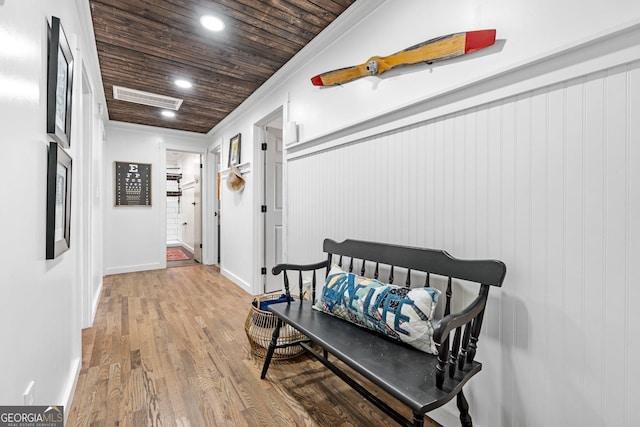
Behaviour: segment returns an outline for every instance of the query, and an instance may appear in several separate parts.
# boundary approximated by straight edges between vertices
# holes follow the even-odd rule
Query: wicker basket
[[[254,300],[256,305],[251,304],[249,312],[245,321],[245,330],[251,347],[251,351],[254,356],[261,358],[265,358],[273,332],[277,323],[277,317],[268,311],[260,310],[260,302],[269,299],[277,299],[281,296],[277,294],[273,294],[258,297]],[[278,345],[288,343],[304,340],[306,337],[288,324],[283,324],[280,330],[280,335],[277,342]],[[292,346],[283,348],[276,348],[271,361],[287,360],[296,357],[305,351],[301,346]]]

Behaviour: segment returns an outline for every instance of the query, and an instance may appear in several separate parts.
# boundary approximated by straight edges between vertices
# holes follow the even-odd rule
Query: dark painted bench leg
[[[276,326],[273,332],[272,336],[264,363],[261,375],[261,379],[264,379],[266,375],[268,369],[276,347],[280,332],[280,329],[282,325],[282,320],[278,319]]]
[[[457,406],[460,412],[460,419],[462,427],[472,427],[473,425],[471,416],[469,414],[469,406],[467,401],[461,389],[461,391],[457,394]]]
[[[420,414],[414,412],[413,417],[413,426],[416,427],[423,427],[424,425],[424,416]]]

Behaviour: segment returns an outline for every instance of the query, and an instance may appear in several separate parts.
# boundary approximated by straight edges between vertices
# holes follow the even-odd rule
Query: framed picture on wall
[[[231,167],[233,165],[237,165],[240,163],[241,155],[241,134],[239,133],[230,139],[229,154],[228,167]]]
[[[48,156],[47,181],[46,250],[46,259],[53,259],[70,249],[71,192],[72,163],[72,159],[61,147],[57,142],[50,142]]]
[[[73,82],[73,66],[74,62],[70,47],[59,18],[53,16],[49,35],[48,58],[47,87],[47,133],[66,148],[70,148],[71,114],[71,109]]]
[[[115,206],[151,206],[151,164],[132,162],[121,162],[115,161]]]

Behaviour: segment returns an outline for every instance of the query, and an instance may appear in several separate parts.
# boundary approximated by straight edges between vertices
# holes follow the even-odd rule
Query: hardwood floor
[[[93,327],[83,331],[83,356],[82,367],[66,426],[118,426],[122,427],[161,426],[192,427],[225,426],[370,426],[397,425],[320,364],[306,356],[272,365],[265,380],[259,378],[262,361],[252,358],[243,325],[252,297],[220,275],[214,267],[195,265],[185,267],[109,276],[105,278],[103,291]],[[390,398],[384,399],[410,418],[410,412]],[[426,419],[425,426],[439,426]]]

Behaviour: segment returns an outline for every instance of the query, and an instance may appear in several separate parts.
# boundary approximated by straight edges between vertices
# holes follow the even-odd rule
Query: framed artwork
[[[71,114],[71,108],[73,84],[73,69],[74,62],[70,47],[59,18],[53,16],[49,36],[47,83],[47,133],[66,148],[70,148]]]
[[[70,248],[71,191],[72,163],[72,159],[62,148],[57,142],[50,142],[48,156],[47,183],[47,209],[46,232],[46,259],[55,259]]]
[[[241,134],[239,133],[232,137],[230,141],[228,167],[232,165],[237,165],[240,163],[241,155]]]
[[[121,162],[115,161],[115,206],[151,206],[151,164],[130,162]]]

